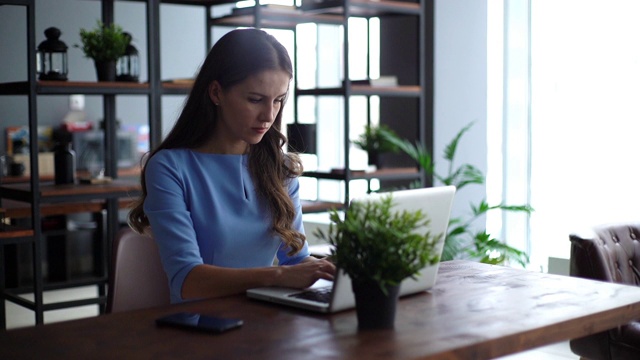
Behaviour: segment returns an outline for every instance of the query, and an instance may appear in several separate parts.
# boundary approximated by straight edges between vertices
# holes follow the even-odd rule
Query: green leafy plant
[[[379,153],[390,152],[398,152],[398,147],[393,142],[387,141],[391,137],[396,136],[395,132],[385,125],[376,126],[374,125],[366,125],[364,131],[357,140],[353,141],[354,144],[365,151],[374,151]]]
[[[505,211],[531,213],[534,209],[529,205],[508,205],[503,203],[495,205],[490,205],[483,198],[478,205],[471,204],[471,212],[468,217],[451,218],[445,240],[445,245],[441,261],[463,258],[470,258],[484,263],[495,264],[501,264],[515,262],[524,267],[529,261],[529,257],[525,252],[510,246],[489,234],[485,229],[476,230],[473,225],[474,221],[488,212],[497,209]],[[473,165],[465,164],[456,167],[454,161],[459,142],[462,137],[472,126],[473,121],[459,131],[449,144],[445,147],[443,159],[448,162],[448,171],[444,175],[436,172],[434,160],[423,144],[419,142],[414,143],[393,135],[385,134],[387,141],[394,143],[400,150],[413,158],[426,173],[444,185],[454,185],[459,190],[472,184],[481,185],[485,183],[485,175]]]
[[[417,231],[423,226],[427,226],[430,221],[421,211],[392,211],[393,204],[392,195],[388,194],[372,201],[352,203],[342,218],[337,210],[330,211],[331,224],[326,234],[320,229],[316,230],[315,235],[333,245],[332,257],[338,267],[345,271],[354,281],[374,280],[386,295],[388,286],[398,285],[403,279],[415,276],[422,268],[439,262],[439,255],[435,250],[437,242],[444,234],[434,236],[429,232],[421,233]]]
[[[93,30],[80,29],[81,46],[76,44],[75,47],[81,48],[85,56],[99,62],[115,61],[124,55],[127,46],[131,40],[131,37],[124,33],[122,28],[118,25],[114,24],[106,25],[99,21]]]

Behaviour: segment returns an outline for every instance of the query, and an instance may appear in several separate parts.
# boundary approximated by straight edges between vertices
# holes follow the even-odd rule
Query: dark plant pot
[[[95,61],[95,65],[97,77],[98,81],[116,81],[116,61]]]
[[[380,156],[379,152],[374,150],[369,150],[368,152],[367,150],[368,158],[368,164],[371,165],[376,166],[378,169],[380,164],[379,165],[380,159],[379,161]]]
[[[385,329],[390,329],[394,328],[396,310],[400,285],[387,287],[388,294],[384,294],[378,285],[373,281],[364,280],[352,281],[352,289],[355,296],[358,325],[358,330]]]

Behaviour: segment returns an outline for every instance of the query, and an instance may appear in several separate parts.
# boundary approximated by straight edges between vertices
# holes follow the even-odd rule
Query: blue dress
[[[287,256],[288,249],[279,237],[272,232],[272,219],[265,205],[257,196],[247,163],[248,155],[229,155],[202,153],[186,149],[160,150],[148,161],[145,175],[147,194],[144,204],[144,210],[150,222],[151,230],[159,248],[161,259],[169,281],[172,303],[182,302],[181,291],[185,277],[198,264],[207,264],[232,268],[247,268],[272,266],[276,257],[281,265],[297,264],[309,254],[306,242],[300,252],[291,257]],[[287,187],[297,213],[292,227],[304,234],[301,209],[298,193],[299,183],[297,178],[292,178]]]

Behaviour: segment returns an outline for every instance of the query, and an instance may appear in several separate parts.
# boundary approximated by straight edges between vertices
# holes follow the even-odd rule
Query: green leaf
[[[381,153],[390,152],[399,152],[398,146],[391,140],[397,138],[397,135],[386,125],[383,124],[379,126],[366,125],[364,131],[357,140],[353,141],[353,143],[365,151]]]
[[[86,57],[94,59],[96,61],[116,61],[125,54],[126,48],[131,40],[130,36],[124,33],[120,26],[115,24],[105,25],[101,21],[97,21],[96,27],[90,31],[83,28],[80,30],[81,46],[76,44],[75,47],[81,48]]]
[[[449,144],[445,147],[444,152],[444,159],[453,162],[454,158],[457,148],[459,142],[461,138],[464,134],[466,132],[470,129],[473,124],[473,122],[471,122],[459,131]]]
[[[458,217],[450,219],[448,230],[442,255],[442,261],[463,258],[467,258],[492,264],[517,263],[524,267],[529,261],[528,255],[522,251],[493,238],[483,230],[477,232],[471,227],[476,225],[474,220],[490,211],[495,210],[524,213],[528,215],[535,210],[527,204],[521,205],[512,205],[506,204],[490,205],[484,199],[477,204],[471,204],[471,213],[465,218]],[[389,136],[388,140],[393,143],[403,152],[416,161],[423,171],[444,185],[455,185],[458,191],[466,186],[484,184],[486,179],[484,173],[471,164],[463,164],[457,167],[454,166],[454,159],[463,135],[473,126],[473,121],[460,130],[444,149],[443,158],[448,164],[446,175],[435,173],[435,161],[422,143],[399,138],[394,134]]]

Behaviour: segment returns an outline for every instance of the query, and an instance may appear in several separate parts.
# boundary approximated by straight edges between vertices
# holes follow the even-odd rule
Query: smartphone
[[[181,312],[162,317],[157,319],[155,323],[159,326],[169,326],[214,333],[222,333],[226,331],[238,328],[243,325],[243,320],[239,319],[224,318],[199,314],[195,313]]]

